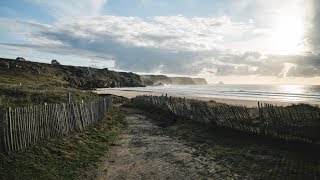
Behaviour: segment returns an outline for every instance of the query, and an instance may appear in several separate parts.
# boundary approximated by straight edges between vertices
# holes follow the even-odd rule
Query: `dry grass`
[[[108,114],[106,120],[94,126],[83,132],[76,133],[63,137],[43,140],[23,150],[9,154],[0,154],[0,179],[74,179],[78,179],[82,172],[91,166],[103,156],[108,149],[117,139],[118,135],[126,125],[123,114],[119,110],[114,110]]]
[[[60,103],[68,101],[67,94],[71,92],[71,98],[72,102],[80,103],[82,100],[85,102],[90,102],[96,99],[98,95],[90,91],[86,91],[69,88],[65,88],[48,86],[41,85],[35,86],[21,85],[23,86],[11,84],[0,84],[0,110],[10,106],[11,107],[18,107],[23,106],[36,105],[46,103]]]
[[[241,179],[316,179],[320,177],[320,166],[319,147],[306,144],[294,143],[290,143],[265,137],[265,138],[254,135],[245,134],[240,132],[225,128],[217,128],[208,126],[198,122],[182,119],[162,110],[149,108],[147,113],[150,118],[157,120],[166,128],[171,135],[181,138],[190,146],[194,147],[197,151],[193,152],[195,156],[204,157],[209,161],[229,169],[225,172],[221,172],[226,179],[233,177],[236,175]],[[215,176],[209,171],[203,170],[203,178],[206,179]]]

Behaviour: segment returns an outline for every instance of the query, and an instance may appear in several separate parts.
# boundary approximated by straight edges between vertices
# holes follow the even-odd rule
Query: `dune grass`
[[[69,92],[71,95],[71,101],[77,103],[84,101],[85,103],[90,102],[96,99],[98,95],[90,91],[79,90],[70,88],[55,87],[51,86],[40,85],[36,86],[26,85],[2,84],[0,84],[0,110],[10,106],[11,107],[19,107],[23,106],[36,105],[46,103],[61,103],[69,101],[67,97]]]
[[[100,157],[104,155],[110,146],[114,144],[119,134],[126,126],[124,119],[124,114],[118,110],[114,110],[108,114],[105,120],[83,132],[76,133],[63,137],[51,139],[45,139],[23,150],[7,154],[0,154],[0,179],[78,179],[81,174],[88,168],[94,164],[94,162],[98,161]]]
[[[44,84],[54,87],[54,86],[59,87],[63,87],[67,82],[64,80],[63,79],[52,76],[44,75],[30,75],[28,76],[16,73],[13,73],[8,72],[4,73],[0,73],[0,83],[5,84],[14,84],[18,85],[20,84],[25,85]]]
[[[145,109],[147,115],[156,120],[173,136],[179,137],[195,149],[194,155],[197,156],[205,157],[207,161],[210,161],[228,169],[228,171],[220,172],[224,175],[226,179],[236,176],[248,179],[316,179],[320,177],[320,165],[319,146],[301,143],[292,143],[265,137],[249,134],[242,133],[231,129],[209,126],[202,123],[180,118],[168,112],[158,109],[149,107]],[[202,173],[205,179],[211,176],[212,172],[204,170]],[[134,107],[134,105],[129,103],[127,106]]]
[[[237,174],[242,177],[257,179],[282,179],[286,178],[291,179],[312,179],[319,177],[320,171],[319,162],[320,164],[318,152],[319,148],[310,147],[306,145],[294,145],[284,144],[280,141],[276,141],[248,135],[239,134],[239,132],[232,131],[225,129],[213,129],[196,122],[179,120],[174,124],[168,126],[167,130],[174,135],[184,139],[197,150],[194,154],[200,154],[208,158],[209,160],[229,169],[230,173]],[[204,175],[210,177],[210,172],[205,172]],[[228,173],[224,175],[228,178]]]

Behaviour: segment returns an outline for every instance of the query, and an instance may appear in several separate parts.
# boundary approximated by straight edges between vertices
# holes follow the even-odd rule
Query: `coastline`
[[[250,107],[257,107],[258,101],[255,100],[250,100],[221,98],[208,97],[196,96],[192,96],[183,94],[173,93],[167,93],[168,96],[179,97],[185,97],[191,99],[195,99],[205,101],[216,101],[216,102],[228,104],[233,105],[240,105]],[[160,96],[164,94],[165,93],[157,92],[145,92],[132,90],[128,91],[129,90],[113,89],[109,88],[111,89],[103,88],[105,89],[97,89],[95,92],[99,94],[111,94],[119,96],[121,96],[129,98],[133,98],[140,95],[145,95]],[[311,104],[307,102],[286,102],[271,100],[269,101],[259,101],[261,103],[268,103],[279,106],[288,106],[293,104],[306,103]],[[315,105],[317,104],[312,104]]]

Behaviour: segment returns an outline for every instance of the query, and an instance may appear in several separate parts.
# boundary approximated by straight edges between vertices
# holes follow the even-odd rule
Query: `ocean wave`
[[[261,100],[261,98],[268,99],[276,99],[292,101],[292,100],[297,101],[307,100],[310,101],[320,101],[320,86],[293,86],[290,90],[294,92],[286,91],[283,86],[271,85],[252,85],[248,86],[242,85],[233,85],[231,86],[166,86],[130,88],[121,88],[122,90],[133,91],[153,92],[168,93],[197,96],[223,98],[249,99]],[[301,93],[298,91],[305,92],[307,93]],[[298,88],[300,89],[293,89]]]

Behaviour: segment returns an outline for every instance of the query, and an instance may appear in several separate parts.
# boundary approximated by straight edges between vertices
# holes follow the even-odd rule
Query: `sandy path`
[[[112,146],[106,157],[103,158],[101,163],[92,175],[90,175],[92,179],[198,179],[208,172],[211,174],[222,169],[211,161],[209,165],[204,158],[192,154],[196,151],[194,149],[183,144],[180,140],[167,136],[163,129],[155,124],[156,123],[145,116],[137,113],[137,110],[129,109],[124,109],[128,115],[127,115],[126,119],[128,123],[128,127],[121,136],[116,146]]]

